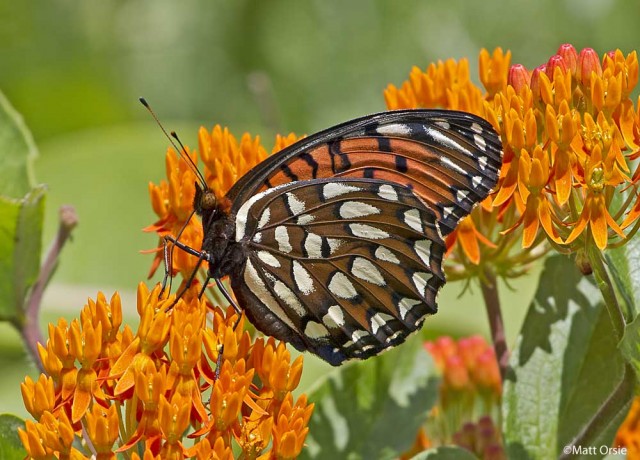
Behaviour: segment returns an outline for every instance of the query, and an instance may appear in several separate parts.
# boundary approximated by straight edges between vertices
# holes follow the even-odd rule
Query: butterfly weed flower
[[[638,80],[638,63],[635,51],[625,56],[619,49],[600,58],[593,49],[587,48],[578,53],[572,45],[564,44],[546,63],[531,71],[519,64],[511,65],[511,53],[496,49],[491,55],[484,49],[480,54],[480,78],[484,92],[469,79],[467,59],[431,64],[424,72],[414,67],[408,80],[399,89],[390,84],[384,92],[388,108],[433,107],[470,111],[489,120],[502,136],[505,155],[500,182],[489,206],[478,207],[469,219],[474,220],[473,228],[494,245],[477,238],[477,232],[464,231],[473,226],[460,227],[455,236],[466,241],[452,254],[477,266],[483,257],[490,259],[504,277],[521,272],[512,268],[530,263],[533,255],[544,254],[534,250],[546,241],[563,252],[577,252],[587,244],[594,244],[600,251],[611,245],[625,244],[639,215],[632,210],[637,200],[632,192],[621,204],[614,200],[615,191],[634,190],[634,179],[630,174],[631,162],[638,150],[638,125],[637,106],[629,97]],[[522,236],[521,247],[529,251],[509,251],[511,234],[516,228]],[[472,273],[478,274],[466,263],[465,268]],[[483,216],[489,210],[496,218]]]
[[[160,285],[150,289],[142,283],[138,286],[137,311],[141,319],[136,333],[122,323],[122,307],[120,298],[116,293],[109,301],[101,292],[83,308],[79,320],[63,321],[49,327],[49,341],[39,349],[46,372],[35,381],[27,377],[21,387],[25,406],[33,418],[18,432],[30,458],[82,458],[113,459],[119,453],[131,458],[157,459],[164,458],[235,458],[234,452],[247,458],[295,458],[303,447],[312,406],[303,395],[294,404],[291,392],[297,387],[303,358],[293,361],[273,339],[266,348],[262,342],[256,346],[232,309],[225,311],[198,297],[197,289],[191,289],[169,310],[176,297],[160,293]],[[219,356],[222,343],[226,352]]]
[[[579,52],[571,45],[565,44],[545,63],[530,71],[520,64],[511,65],[511,53],[496,49],[491,54],[485,50],[480,52],[479,78],[484,89],[471,82],[467,59],[445,61],[429,65],[425,71],[413,68],[408,79],[399,88],[390,84],[383,93],[389,109],[438,107],[471,112],[488,120],[502,137],[504,156],[499,181],[494,193],[472,212],[446,240],[448,249],[447,272],[449,279],[479,279],[487,308],[499,362],[504,374],[508,357],[496,286],[498,277],[509,278],[524,275],[531,263],[553,249],[564,254],[574,254],[578,265],[585,274],[594,271],[599,279],[608,280],[602,254],[606,248],[624,245],[640,226],[637,186],[638,170],[634,162],[638,155],[640,124],[638,105],[630,96],[638,81],[638,60],[635,51],[626,55],[617,49],[601,57],[592,49],[586,48]],[[622,315],[606,282],[600,285],[619,337],[625,324]]]

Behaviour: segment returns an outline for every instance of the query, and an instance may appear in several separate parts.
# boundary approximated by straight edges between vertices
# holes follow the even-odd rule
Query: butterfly
[[[420,329],[427,316],[437,312],[436,295],[445,282],[442,266],[446,237],[474,207],[491,193],[497,182],[503,158],[500,137],[486,120],[468,113],[441,110],[400,110],[380,113],[352,120],[304,138],[264,160],[239,179],[222,200],[217,200],[201,175],[194,198],[194,212],[200,216],[205,236],[200,251],[172,239],[173,244],[208,263],[206,286],[213,279],[231,304],[242,309],[255,327],[264,333],[287,342],[300,351],[309,351],[336,367],[348,359],[365,359],[401,343],[412,333]],[[220,281],[228,276],[239,307]]]

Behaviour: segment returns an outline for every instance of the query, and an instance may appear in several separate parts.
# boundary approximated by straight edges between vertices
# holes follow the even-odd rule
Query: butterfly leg
[[[233,307],[239,315],[233,327],[233,332],[237,328],[242,317],[242,310],[237,304],[233,298],[229,293],[224,286],[222,282],[219,278],[215,278],[216,285],[225,298]],[[222,363],[222,359],[224,348],[224,344],[221,344],[216,365],[216,380],[219,376]]]
[[[198,260],[194,269],[187,280],[183,288],[176,296],[174,302],[165,310],[167,311],[171,310],[175,305],[179,299],[183,296],[186,291],[191,285],[196,276],[201,264],[205,260],[209,261],[209,256],[207,252],[203,251],[198,251],[188,246],[187,246],[170,236],[165,236],[165,242],[168,241],[172,242],[174,245],[188,253],[198,257]],[[164,283],[163,286],[164,289]]]
[[[169,247],[168,243],[169,241],[166,236],[163,240],[163,252],[165,271],[164,276],[162,284],[161,294],[164,293],[167,286],[167,282],[169,282],[169,291],[171,291],[171,286],[172,278],[170,275],[172,268],[172,251],[169,251]]]

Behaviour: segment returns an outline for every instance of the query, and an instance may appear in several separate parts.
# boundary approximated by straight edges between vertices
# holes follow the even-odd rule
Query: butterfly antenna
[[[141,97],[138,99],[152,116],[175,150],[179,152],[180,156],[186,161],[190,168],[195,173],[202,185],[204,190],[208,189],[206,182],[204,178],[191,158],[186,152],[184,145],[182,144],[174,131],[171,132],[171,137],[164,127],[157,116],[148,103],[145,98]],[[179,149],[173,139],[177,140],[180,146]]]
[[[208,190],[207,184],[203,176],[189,155],[186,155],[186,149],[175,131],[171,131],[170,135],[176,140],[181,148],[181,152],[184,152],[183,158],[191,165],[193,170],[196,174],[201,183],[203,190]]]

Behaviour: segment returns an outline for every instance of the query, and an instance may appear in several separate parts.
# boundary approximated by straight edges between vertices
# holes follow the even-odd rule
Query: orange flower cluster
[[[300,454],[308,430],[307,425],[313,409],[304,395],[294,401],[291,391],[299,384],[302,370],[302,356],[293,361],[284,344],[258,338],[252,345],[249,333],[243,330],[244,317],[239,320],[231,308],[228,312],[211,306],[191,289],[171,308],[176,297],[163,298],[159,285],[151,291],[141,282],[138,289],[137,307],[140,321],[136,334],[127,326],[121,327],[122,317],[121,300],[116,292],[109,302],[101,292],[96,301],[90,300],[77,319],[68,324],[64,319],[49,327],[49,339],[46,346],[39,345],[40,356],[46,372],[35,382],[27,376],[21,387],[25,406],[36,422],[29,420],[19,434],[29,456],[36,459],[72,458],[116,459],[116,452],[127,452],[127,458],[137,459],[142,451],[144,459],[233,459],[234,448],[246,458],[273,459],[291,459]],[[207,327],[207,314],[212,311],[212,327]]]
[[[519,64],[510,66],[511,53],[496,49],[491,55],[484,49],[480,54],[479,70],[484,92],[470,80],[468,60],[439,62],[431,65],[424,71],[414,66],[407,81],[399,88],[389,84],[384,94],[389,109],[435,107],[471,112],[488,119],[500,134],[504,145],[504,162],[496,194],[485,201],[448,240],[450,247],[459,242],[456,256],[470,272],[484,257],[502,269],[502,276],[517,275],[513,267],[525,264],[545,251],[515,251],[514,235],[522,233],[522,249],[538,247],[546,240],[562,252],[577,251],[592,243],[602,251],[609,245],[623,244],[639,227],[640,205],[636,190],[640,169],[631,174],[631,162],[640,155],[640,104],[632,102],[630,95],[638,81],[638,60],[635,51],[625,56],[620,50],[606,53],[601,60],[593,49],[585,48],[579,54],[572,45],[562,45],[547,63],[531,71]]]
[[[203,234],[202,227],[198,219],[192,219],[195,184],[198,180],[196,174],[174,149],[169,148],[166,155],[166,170],[167,180],[157,185],[150,183],[149,188],[152,206],[159,220],[147,227],[144,231],[157,233],[161,238],[167,235],[180,236],[180,242],[197,249],[202,246]],[[188,155],[195,166],[199,155],[204,164],[204,179],[219,201],[223,201],[225,195],[239,178],[267,157],[266,149],[261,145],[259,136],[253,137],[245,132],[239,142],[227,129],[216,125],[210,133],[202,126],[199,132],[199,151],[192,152],[186,147],[183,154]],[[182,251],[173,250],[171,259],[172,277],[179,273],[186,277],[190,276],[197,262],[196,258]],[[277,135],[272,154],[298,141],[298,137],[293,134],[286,136]],[[151,270],[151,275],[163,261],[162,251],[163,245],[162,238],[157,248],[152,252],[157,252]]]

